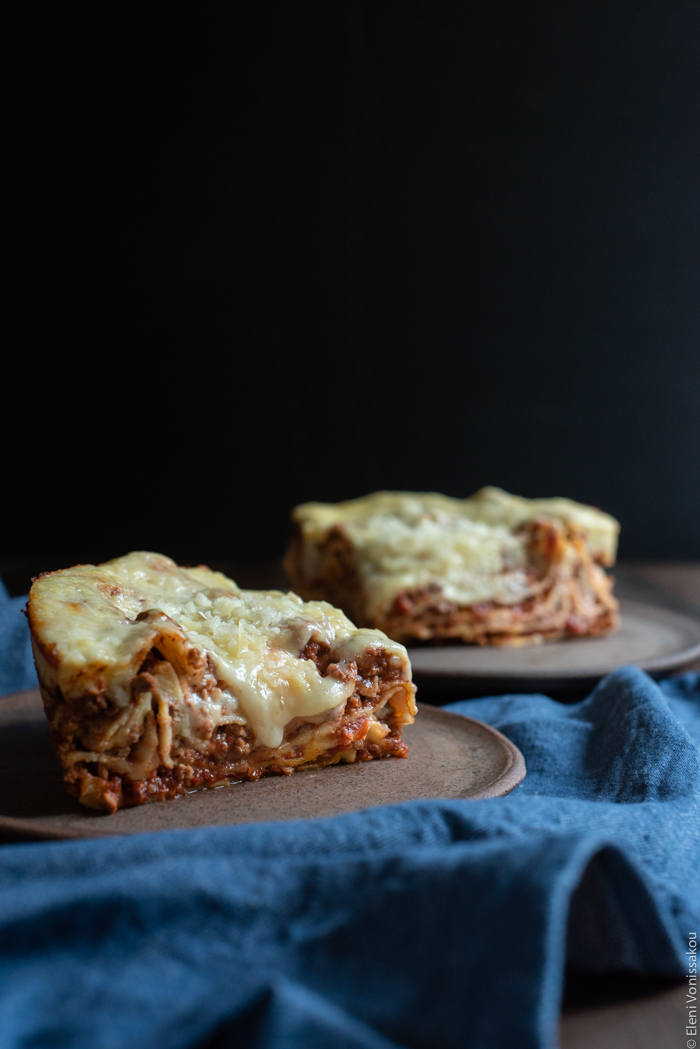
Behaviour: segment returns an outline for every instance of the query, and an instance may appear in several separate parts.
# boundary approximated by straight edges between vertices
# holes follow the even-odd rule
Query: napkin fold
[[[584,702],[567,707],[543,696],[505,696],[452,704],[450,709],[489,722],[513,739],[525,756],[529,775],[509,797],[478,802],[441,800],[412,802],[327,819],[174,832],[117,839],[3,846],[0,850],[0,1045],[10,1047],[213,1047],[387,1049],[394,1047],[555,1047],[565,962],[593,971],[620,970],[682,975],[687,969],[688,936],[700,929],[700,677],[694,674],[657,684],[636,668],[624,668],[605,679]],[[5,680],[27,684],[25,637],[1,638]]]

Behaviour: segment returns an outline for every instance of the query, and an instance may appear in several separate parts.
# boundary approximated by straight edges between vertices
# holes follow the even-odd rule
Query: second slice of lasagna
[[[564,498],[525,500],[495,488],[485,488],[464,501],[437,494],[382,492],[337,504],[306,503],[293,511],[294,534],[284,563],[296,590],[305,598],[324,598],[343,608],[358,624],[380,628],[397,641],[458,641],[488,645],[521,645],[562,638],[601,635],[618,626],[618,604],[612,594],[612,580],[603,569],[614,563],[619,525],[609,514]]]
[[[107,811],[182,794],[202,786],[348,762],[407,755],[401,727],[413,721],[416,710],[410,666],[405,649],[375,629],[358,629],[341,611],[322,601],[306,602],[291,592],[240,590],[232,580],[205,567],[183,569],[167,558],[153,553],[133,553],[102,565],[84,565],[38,577],[30,591],[28,615],[37,670],[53,743],[63,767],[66,786],[86,806]]]

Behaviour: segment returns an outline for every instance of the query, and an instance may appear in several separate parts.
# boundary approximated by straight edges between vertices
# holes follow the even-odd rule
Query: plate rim
[[[640,660],[632,664],[623,663],[608,667],[573,668],[569,669],[559,668],[538,667],[531,670],[520,668],[512,671],[505,667],[501,669],[472,671],[448,668],[423,670],[413,667],[414,678],[419,686],[427,687],[425,682],[503,682],[514,681],[543,682],[550,686],[561,680],[572,687],[578,683],[597,681],[620,666],[633,665],[651,674],[677,670],[700,658],[700,620],[680,611],[648,603],[622,599],[620,603],[622,614],[626,611],[647,619],[660,619],[693,629],[699,638],[697,642],[673,654]],[[450,649],[475,647],[476,646],[445,646]],[[416,650],[408,648],[409,660]],[[557,641],[544,644],[557,645]]]
[[[426,703],[418,703],[418,716],[439,721],[453,721],[463,727],[463,722],[468,722],[497,740],[507,756],[506,764],[500,775],[484,788],[466,795],[446,800],[477,801],[503,797],[515,789],[527,774],[525,759],[518,747],[507,737],[492,726],[478,719]],[[0,811],[0,837],[14,837],[18,842],[53,841],[81,841],[104,838],[119,838],[142,834],[196,831],[211,827],[254,825],[278,820],[251,821],[251,823],[209,824],[205,822],[189,827],[167,827],[162,829],[132,830],[110,830],[108,826],[101,826],[109,817],[98,826],[75,831],[58,828],[47,828],[30,819],[3,815]],[[5,702],[12,701],[21,709],[23,705],[23,700],[40,695],[38,687],[0,696],[0,708]],[[311,819],[326,818],[382,807],[382,803],[322,816],[302,816],[282,822],[289,823]],[[413,801],[441,800],[437,798],[419,798],[385,802],[386,805],[407,804]],[[169,805],[170,801],[149,803]],[[171,799],[176,804],[178,799]]]

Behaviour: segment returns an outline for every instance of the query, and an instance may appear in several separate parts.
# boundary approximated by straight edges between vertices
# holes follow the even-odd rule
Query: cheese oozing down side
[[[335,662],[349,662],[374,645],[389,653],[404,679],[410,681],[410,668],[405,649],[377,630],[359,629],[339,610],[324,601],[305,602],[293,593],[242,590],[226,576],[203,567],[184,569],[160,554],[136,552],[99,566],[85,565],[49,574],[35,581],[30,598],[30,620],[39,643],[34,650],[44,676],[52,677],[65,698],[77,698],[98,687],[118,706],[126,708],[131,701],[130,684],[156,640],[173,664],[206,665],[216,681],[204,700],[195,690],[180,700],[180,737],[206,738],[219,726],[235,723],[248,725],[261,745],[272,748],[281,745],[286,725],[297,718],[313,718],[342,706],[354,690],[354,676],[322,676],[312,660],[299,657],[310,640],[328,644]]]
[[[510,606],[527,600],[532,591],[526,536],[517,529],[526,522],[543,516],[573,525],[583,533],[592,558],[606,565],[614,564],[619,524],[613,517],[595,508],[562,498],[528,500],[489,486],[463,501],[434,493],[379,492],[337,504],[308,503],[296,508],[293,516],[301,531],[303,573],[312,579],[320,569],[323,544],[333,528],[340,528],[354,548],[355,567],[364,589],[369,616],[378,616],[388,608],[397,594],[437,585],[446,599],[464,607],[487,601]]]

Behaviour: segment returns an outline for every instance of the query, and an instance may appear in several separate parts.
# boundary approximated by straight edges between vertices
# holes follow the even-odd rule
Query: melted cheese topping
[[[609,514],[564,498],[529,500],[511,495],[497,488],[485,488],[469,499],[459,500],[436,494],[381,492],[337,504],[307,503],[295,509],[294,516],[302,529],[304,573],[312,579],[321,566],[318,549],[332,527],[341,527],[354,547],[356,568],[364,584],[370,616],[381,614],[399,593],[437,585],[447,599],[463,606],[489,601],[511,606],[529,598],[533,585],[526,571],[527,560],[524,536],[514,531],[525,521],[544,516],[573,523],[584,532],[591,554],[606,564],[614,563],[619,525]]]
[[[325,602],[304,602],[294,593],[240,590],[229,578],[205,568],[182,569],[164,556],[139,551],[100,566],[80,566],[40,578],[31,589],[30,619],[44,652],[54,653],[56,682],[66,697],[78,697],[102,684],[123,708],[131,702],[130,683],[156,640],[166,658],[196,683],[215,673],[205,689],[174,697],[182,718],[181,736],[207,738],[217,726],[231,722],[248,723],[263,746],[280,746],[286,725],[295,718],[311,718],[343,705],[354,689],[354,677],[347,680],[321,676],[313,661],[299,658],[301,650],[312,639],[329,644],[335,661],[350,660],[374,645],[388,651],[410,681],[410,670],[405,649],[377,630],[358,630],[342,612]]]

